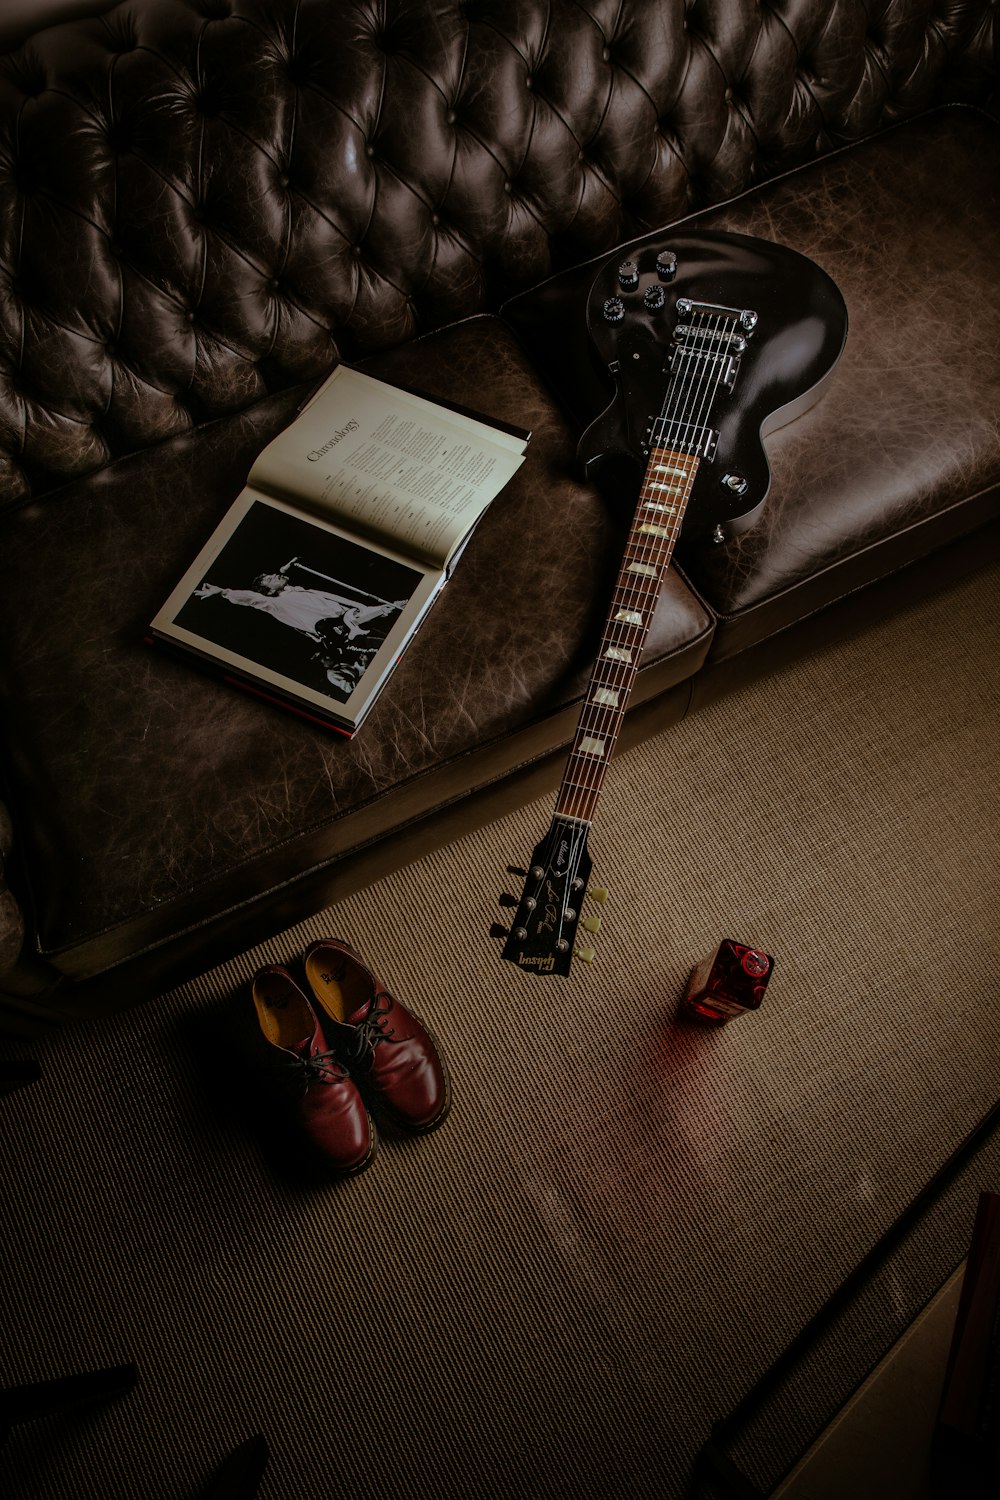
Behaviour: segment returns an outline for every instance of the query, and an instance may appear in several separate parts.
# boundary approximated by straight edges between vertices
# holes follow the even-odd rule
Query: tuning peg
[[[507,865],[507,872],[523,878],[527,878],[527,871],[522,867],[511,865]]]
[[[510,908],[515,908],[518,904],[517,898],[509,893],[503,892],[498,898],[500,906]]]
[[[574,949],[575,956],[583,962],[590,963],[594,961],[595,955],[595,949],[592,947],[585,947]]]
[[[602,920],[600,916],[587,916],[582,919],[580,925],[590,934],[597,935],[601,929]]]
[[[506,939],[509,935],[509,929],[498,923],[493,923],[489,930],[489,935],[495,939]]]
[[[594,900],[600,904],[604,904],[607,900],[609,895],[609,888],[601,886],[590,887],[587,892],[588,897]]]

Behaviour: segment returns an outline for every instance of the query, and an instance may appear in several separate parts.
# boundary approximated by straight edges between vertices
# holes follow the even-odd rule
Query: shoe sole
[[[356,1177],[369,1168],[375,1159],[379,1148],[379,1139],[376,1124],[369,1110],[366,1107],[366,1116],[368,1120],[370,1135],[370,1145],[367,1155],[358,1163],[350,1167],[334,1167],[340,1177]]]

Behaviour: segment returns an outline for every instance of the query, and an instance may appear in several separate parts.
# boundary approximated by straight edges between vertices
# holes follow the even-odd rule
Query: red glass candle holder
[[[681,1008],[682,1013],[711,1024],[719,1025],[760,1007],[775,961],[772,955],[727,938],[693,970],[684,992]]]

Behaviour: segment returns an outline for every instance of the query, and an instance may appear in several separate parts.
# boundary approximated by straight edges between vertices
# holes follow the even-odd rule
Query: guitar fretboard
[[[662,584],[698,470],[699,456],[662,447],[651,450],[596,662],[592,672],[583,709],[556,802],[556,815],[589,824],[593,819],[609,761],[614,750]]]

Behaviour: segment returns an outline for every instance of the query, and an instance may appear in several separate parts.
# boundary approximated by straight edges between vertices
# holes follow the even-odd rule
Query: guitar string
[[[725,335],[727,323],[735,328],[735,318],[720,313],[695,315],[691,326],[704,337],[705,355],[692,357],[688,372],[671,382],[651,435],[651,450],[659,446],[688,458],[699,457],[698,435],[705,432],[710,408],[721,385],[725,369]],[[685,480],[684,509],[673,519],[668,536],[658,544],[647,545],[646,561],[657,570],[654,586],[621,583],[627,565],[623,562],[613,599],[623,611],[631,605],[643,604],[651,615],[666,575],[665,570],[682,524],[698,469]],[[586,783],[574,782],[568,798],[562,816],[580,818],[586,804],[600,793],[609,756],[605,755],[576,768],[588,776]],[[620,694],[631,677],[633,682],[639,665],[635,661],[611,672],[603,671],[601,685]],[[611,706],[597,705],[588,699],[574,740],[582,743],[588,732],[598,730],[594,712],[604,716]],[[648,464],[636,510],[643,506],[650,482]],[[673,422],[675,440],[666,448],[666,426]],[[569,760],[581,758],[575,742]],[[624,713],[623,708],[615,714],[619,726]],[[649,617],[645,617],[644,641],[649,629]],[[631,533],[626,555],[634,549]],[[640,518],[637,514],[633,522],[633,532]],[[618,738],[607,734],[605,743]],[[596,685],[593,676],[587,693]],[[607,629],[601,645],[607,645]],[[599,656],[594,676],[602,663]]]
[[[691,362],[691,369],[699,369],[699,378],[681,379],[677,385],[671,382],[651,435],[650,449],[681,453],[687,458],[697,456],[697,438],[699,430],[705,430],[712,404],[721,384],[725,365],[723,355],[724,343],[718,338],[719,356],[713,360],[711,353],[701,360]],[[557,944],[562,952],[568,952],[581,928],[578,908],[583,901],[585,881],[579,874],[579,865],[590,821],[580,816],[589,803],[594,806],[603,786],[609,755],[605,755],[587,769],[594,775],[594,785],[575,786],[569,800],[573,812],[564,815],[574,820],[560,825],[554,836],[569,837],[568,869],[573,869],[579,898],[575,911],[576,921],[572,938],[566,936],[567,904],[564,899]],[[651,566],[656,566],[656,582],[652,588],[633,586],[634,598],[617,584],[614,593],[620,606],[641,602],[652,611],[659,596],[669,560],[683,521],[693,484],[698,472],[697,466],[686,480],[681,511],[673,519],[668,535],[649,549],[647,555]],[[639,511],[649,490],[649,468],[647,464],[625,555],[633,551],[632,533],[640,522]],[[628,683],[629,694],[638,668],[637,661],[610,678],[622,688]],[[705,346],[711,351],[726,322],[722,315],[717,315]],[[666,448],[666,426],[669,421],[675,422],[675,442]],[[590,704],[585,709],[575,738],[580,739]],[[619,727],[624,716],[623,707],[615,717]],[[687,441],[682,438],[686,418],[689,431]],[[597,676],[596,669],[587,688],[589,693]],[[661,426],[660,443],[656,441],[656,424]],[[647,617],[642,641],[648,635],[649,621]],[[707,320],[700,314],[701,322],[695,325],[701,329]],[[713,384],[709,378],[714,365],[716,376]],[[569,759],[579,758],[574,746]],[[618,577],[624,576],[626,565],[624,561]],[[674,416],[667,415],[672,407]]]
[[[707,332],[705,357],[692,359],[690,369],[697,372],[697,378],[687,377],[669,385],[654,431],[654,446],[689,457],[697,455],[697,438],[705,429],[705,420],[724,373],[722,333],[728,320],[722,314],[700,315],[693,321],[699,332]],[[581,817],[587,804],[599,796],[610,757],[607,753],[586,763],[575,743],[571,756],[574,781],[563,780],[568,796],[559,796],[565,816]],[[674,518],[666,538],[646,550],[646,557],[657,570],[655,586],[628,585],[621,580],[627,565],[623,562],[612,605],[642,604],[652,613],[664,578],[664,569],[684,518],[684,510]],[[638,666],[635,662],[608,673],[598,658],[588,691],[594,686],[599,672],[602,685],[616,684],[612,691],[630,690]],[[576,734],[581,743],[590,729],[597,733],[598,722],[609,715],[611,705],[598,705],[588,699]],[[648,473],[644,477],[633,528],[640,522],[640,508],[649,489]],[[686,509],[697,470],[691,475],[686,464],[684,507]],[[656,435],[655,428],[664,429],[669,422],[675,423],[675,441],[666,449],[666,430]],[[619,737],[604,728],[604,745]],[[620,726],[625,709],[621,709],[612,721]],[[631,534],[627,554],[634,551],[634,538]],[[648,618],[642,640],[648,633]]]
[[[705,419],[721,383],[724,363],[709,352],[702,358],[693,357],[688,372],[670,383],[658,418],[654,421],[651,446],[682,454],[687,458],[697,456],[697,432],[705,430]],[[623,612],[630,604],[644,604],[651,615],[665,576],[664,566],[668,561],[683,519],[684,510],[672,522],[669,533],[659,544],[647,544],[646,558],[657,570],[654,588],[620,583],[627,565],[623,562],[613,599]],[[574,781],[564,816],[580,818],[587,802],[600,794],[609,755],[572,768],[586,777],[585,782]],[[711,315],[697,314],[692,325],[701,333],[707,330],[706,349],[711,352],[727,319],[720,313]],[[591,699],[585,704],[575,739],[582,744],[589,731],[597,732],[594,711],[605,716],[610,706],[595,705]],[[602,673],[602,685],[614,684],[611,690],[621,692],[638,671],[636,661],[610,673]],[[650,483],[648,464],[636,509],[639,513]],[[697,470],[685,480],[684,507],[685,511]],[[667,450],[665,428],[668,423],[674,423],[675,439]],[[579,760],[581,752],[575,742],[569,757]],[[630,533],[626,556],[634,550],[633,537]],[[643,641],[648,633],[649,621],[646,617]],[[618,736],[605,735],[606,745]],[[632,531],[642,519],[637,513]],[[623,710],[615,716],[620,726]],[[607,629],[601,644],[607,644]],[[594,674],[600,669],[600,656]],[[595,685],[592,677],[588,692]],[[710,382],[714,367],[715,381]],[[686,426],[689,435],[682,436]]]
[[[709,356],[692,360],[685,375],[670,384],[659,416],[654,424],[651,447],[693,456],[696,446],[699,426],[703,429],[707,394],[713,396],[722,380],[718,375],[711,393],[706,392],[713,367],[721,373],[721,364]],[[623,580],[627,564],[623,561],[612,604],[617,603],[623,612],[628,606],[642,603],[651,614],[664,577],[663,568],[678,534],[683,514],[674,517],[668,534],[661,544],[646,545],[645,555],[656,570],[656,584],[640,586]],[[586,779],[575,781],[569,799],[568,816],[581,816],[586,802],[600,792],[608,757],[604,756],[594,762],[573,767]],[[600,673],[602,685],[616,684],[611,690],[620,692],[635,674],[635,663],[610,672],[602,668],[599,657],[593,679]],[[585,706],[577,736],[581,741],[589,730],[597,731],[596,717],[606,717],[610,706],[595,705],[592,699]],[[650,490],[650,479],[647,467],[632,530],[641,522],[641,509]],[[669,422],[675,423],[674,438],[668,450],[665,431],[655,431]],[[717,313],[707,344],[710,350],[723,320]],[[694,477],[684,464],[686,474],[684,503],[686,507]],[[699,314],[693,324],[701,331],[706,323],[705,314]],[[634,536],[630,535],[626,558],[636,550]]]

